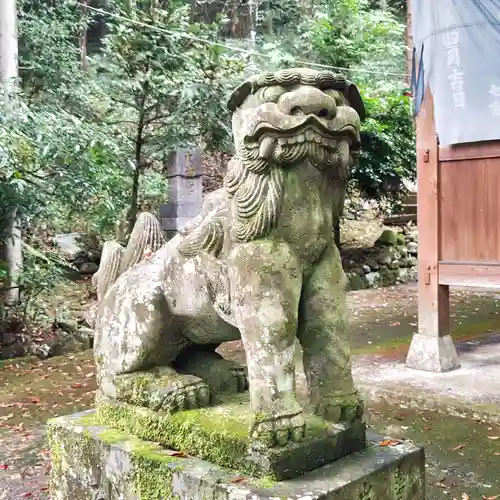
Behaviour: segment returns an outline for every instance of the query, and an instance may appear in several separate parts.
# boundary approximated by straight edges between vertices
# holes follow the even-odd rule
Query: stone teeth
[[[306,140],[306,138],[304,134],[299,134],[297,137],[297,142],[300,143],[304,143]]]
[[[261,141],[259,149],[259,157],[264,158],[268,159],[272,157],[275,142],[273,138],[271,137],[266,137]]]
[[[315,135],[313,131],[311,130],[307,130],[305,133],[305,134],[307,141],[311,141],[313,140]]]

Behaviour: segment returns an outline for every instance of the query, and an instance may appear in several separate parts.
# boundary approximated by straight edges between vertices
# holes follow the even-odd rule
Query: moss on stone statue
[[[227,463],[236,466],[237,457],[241,457],[245,455],[248,442],[248,425],[236,416],[225,414],[221,412],[216,415],[206,409],[184,411],[173,415],[164,414],[122,404],[99,402],[97,409],[98,418],[100,422],[113,427],[127,431],[149,441],[157,442],[174,449],[182,451],[189,450],[190,454],[218,463]]]
[[[361,449],[364,438],[355,426],[346,431],[336,430],[333,435],[329,424],[319,417],[307,415],[307,429],[304,441],[297,443],[289,443],[287,446],[261,450],[257,452],[250,451],[252,442],[249,437],[249,429],[252,417],[248,403],[248,395],[240,394],[217,406],[168,414],[103,399],[97,403],[98,423],[128,432],[142,439],[158,443],[167,448],[180,451],[226,468],[236,470],[251,476],[260,477],[264,475],[279,478],[282,470],[304,467],[302,462],[322,461],[322,456],[315,457],[320,441],[325,446],[334,446],[340,432],[345,432],[348,440],[356,449]]]

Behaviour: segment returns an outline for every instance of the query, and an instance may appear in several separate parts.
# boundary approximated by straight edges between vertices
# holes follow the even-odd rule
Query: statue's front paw
[[[262,416],[254,423],[251,434],[252,439],[261,443],[268,447],[273,447],[277,445],[286,445],[289,441],[296,442],[300,441],[304,438],[305,432],[305,420],[302,413],[291,415],[276,416],[270,415],[266,417]]]
[[[209,406],[211,399],[211,393],[206,383],[198,377],[188,374],[177,373],[172,367],[166,367],[160,367],[144,372],[120,375],[115,378],[115,384],[117,392],[117,399],[135,405],[147,407],[156,411],[162,410],[171,413],[178,411]]]
[[[211,397],[209,388],[204,382],[200,380],[194,383],[190,380],[185,386],[180,379],[163,387],[160,386],[151,393],[150,404],[151,409],[158,410],[162,410],[171,413],[188,409],[192,409],[205,407],[209,405]]]
[[[237,392],[244,392],[249,389],[248,373],[247,369],[241,366],[236,366],[231,369],[231,374],[232,373],[236,381]]]
[[[348,396],[336,396],[322,400],[321,404],[316,407],[315,413],[327,420],[336,423],[350,423],[354,421],[359,420],[363,417],[363,413],[364,407],[363,402],[357,394],[352,394]]]

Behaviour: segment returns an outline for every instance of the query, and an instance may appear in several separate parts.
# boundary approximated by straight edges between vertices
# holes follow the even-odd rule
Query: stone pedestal
[[[446,372],[460,368],[460,361],[451,335],[440,336],[431,336],[420,334],[415,334],[412,339],[406,361],[406,365],[410,368],[426,371],[435,372]]]
[[[168,183],[168,196],[166,204],[160,206],[160,222],[163,230],[166,231],[168,238],[173,237],[182,226],[195,217],[199,215],[201,209],[203,198],[202,173],[202,160],[199,151],[195,150],[178,150],[170,155],[166,163]]]
[[[305,414],[307,425],[305,438],[300,442],[269,448],[253,444],[248,436],[251,423],[251,416],[248,393],[234,395],[228,395],[215,406],[169,414],[102,398],[98,400],[96,418],[100,424],[131,433],[141,439],[158,443],[164,447],[183,451],[189,455],[198,457],[219,466],[237,470],[243,474],[258,478],[269,477],[275,480],[289,479],[322,466],[352,453],[362,450],[365,446],[365,424],[360,419],[348,426],[331,424],[316,416]]]
[[[423,449],[404,443],[393,446],[380,446],[381,437],[370,436],[365,449],[290,480],[276,481],[267,477],[256,478],[178,452],[168,450],[155,443],[144,441],[123,432],[98,424],[94,410],[52,420],[49,424],[49,437],[52,456],[51,491],[53,500],[204,500],[209,498],[213,500],[269,500],[273,499],[314,500],[425,500],[425,473]]]

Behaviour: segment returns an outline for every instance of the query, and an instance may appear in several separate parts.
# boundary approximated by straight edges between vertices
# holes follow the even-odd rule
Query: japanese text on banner
[[[464,108],[466,105],[466,97],[464,87],[464,82],[463,78],[464,74],[460,69],[461,65],[460,57],[459,34],[457,31],[451,31],[443,34],[443,42],[447,52],[447,57],[448,79],[452,92],[455,108]]]

